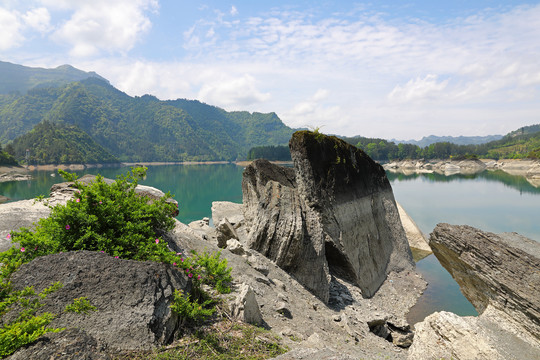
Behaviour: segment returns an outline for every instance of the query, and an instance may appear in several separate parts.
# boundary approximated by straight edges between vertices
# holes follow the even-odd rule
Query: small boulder
[[[230,239],[238,239],[238,235],[236,231],[232,225],[227,218],[223,218],[216,226],[216,229],[218,233],[217,236],[218,243],[218,247],[223,248],[227,247],[227,241]]]
[[[226,243],[226,249],[227,249],[234,254],[239,255],[244,255],[245,253],[245,251],[241,243],[236,239],[228,239]]]
[[[256,325],[261,325],[263,321],[262,315],[253,290],[249,285],[243,283],[240,287],[240,292],[233,303],[230,306],[231,311],[233,318],[248,323]]]

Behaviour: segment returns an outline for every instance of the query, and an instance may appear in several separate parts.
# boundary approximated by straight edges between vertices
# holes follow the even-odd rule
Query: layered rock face
[[[383,168],[358,149],[336,138],[301,130],[294,134],[289,144],[295,169],[279,167],[263,160],[256,161],[246,168],[243,179],[244,213],[246,224],[249,228],[247,245],[268,257],[294,276],[307,288],[324,301],[328,300],[330,270],[360,286],[364,297],[371,297],[381,285],[389,272],[413,268],[412,257],[403,228],[401,224],[391,188]]]
[[[435,255],[443,266],[447,269],[460,286],[463,293],[474,306],[480,314],[490,305],[512,317],[540,341],[540,243],[515,234],[503,234],[499,235],[481,231],[469,226],[455,226],[447,224],[438,224],[431,235],[430,244]]]
[[[442,358],[465,359],[540,359],[540,243],[531,240],[514,233],[499,235],[478,230],[469,226],[458,226],[446,224],[438,224],[430,236],[430,245],[439,261],[451,274],[460,286],[462,292],[476,308],[480,315],[476,317],[462,317],[446,312],[434,313],[416,326],[416,333],[414,342],[409,353],[409,359],[438,359]]]

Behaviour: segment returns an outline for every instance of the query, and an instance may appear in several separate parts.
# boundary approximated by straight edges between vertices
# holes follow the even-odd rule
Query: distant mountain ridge
[[[0,61],[0,94],[7,94],[13,92],[25,93],[29,90],[38,86],[61,86],[75,81],[79,81],[90,77],[94,77],[106,81],[108,81],[94,72],[85,72],[75,68],[70,65],[62,65],[52,69],[29,67],[7,62]]]
[[[250,148],[256,146],[287,144],[294,130],[284,124],[275,113],[263,113],[240,111],[231,112],[193,100],[182,99],[162,101],[153,96],[132,97],[115,88],[106,79],[71,68],[79,75],[91,75],[81,80],[59,85],[53,82],[41,83],[23,93],[11,91],[0,95],[0,144],[7,144],[28,133],[38,124],[45,121],[55,124],[74,126],[89,135],[89,137],[106,152],[94,151],[90,153],[106,154],[109,162],[109,155],[121,161],[200,161],[245,159]],[[16,66],[13,71],[22,71],[23,75],[14,74],[13,78],[21,77],[30,70],[22,66]],[[59,136],[66,128],[61,131],[47,131],[48,136]],[[30,149],[31,154],[42,153],[42,149]],[[50,69],[54,74],[59,69]]]
[[[403,143],[404,144],[411,144],[416,145],[423,148],[432,144],[437,143],[445,142],[452,143],[458,145],[475,145],[484,144],[493,141],[499,140],[503,138],[503,135],[474,136],[460,136],[456,137],[450,136],[441,136],[429,135],[431,136],[426,136],[419,140],[400,140],[394,139],[388,140],[397,144]]]

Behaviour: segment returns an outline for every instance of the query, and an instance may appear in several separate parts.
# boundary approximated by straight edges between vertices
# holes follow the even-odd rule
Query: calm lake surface
[[[485,231],[496,233],[509,232],[517,232],[536,241],[540,241],[540,189],[534,187],[523,177],[510,175],[501,171],[487,171],[474,175],[457,175],[447,176],[435,174],[398,175],[387,172],[396,199],[424,233],[428,236],[438,223],[444,222],[456,225],[470,225]],[[476,310],[461,293],[458,285],[440,264],[433,254],[417,263],[417,269],[429,284],[424,294],[409,312],[408,319],[411,324],[421,321],[428,315],[436,311],[450,311],[460,315],[477,315]]]
[[[396,198],[425,234],[429,234],[437,223],[444,222],[460,225],[465,224],[496,233],[514,231],[540,242],[540,190],[529,184],[524,178],[500,172],[484,172],[476,175],[460,175],[446,176],[433,174],[411,175],[407,176],[388,173]],[[232,164],[214,165],[187,165],[149,166],[147,177],[142,184],[158,188],[165,192],[169,191],[179,203],[179,220],[185,223],[211,216],[211,202],[216,201],[242,202],[241,184],[243,168]],[[460,315],[477,315],[476,311],[460,292],[459,287],[434,256],[430,255],[417,263],[417,268],[430,285],[415,307],[409,313],[409,322],[415,323],[435,311],[447,310]],[[51,177],[52,171],[35,171],[33,180],[17,182],[0,183],[0,193],[13,201],[47,195],[52,184],[64,181],[60,176]],[[77,172],[78,176],[101,173],[104,177],[113,178],[126,172],[129,168],[101,168]]]

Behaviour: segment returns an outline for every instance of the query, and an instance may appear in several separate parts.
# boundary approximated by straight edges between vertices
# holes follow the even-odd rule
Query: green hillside
[[[26,157],[26,151],[28,148],[28,164],[57,164],[64,163],[68,164],[77,163],[107,163],[118,162],[118,160],[99,145],[93,140],[83,131],[76,126],[72,125],[57,124],[45,121],[38,124],[29,132],[15,139],[12,144],[12,147],[16,157],[22,159]]]
[[[13,92],[25,93],[29,90],[38,86],[60,86],[68,83],[85,79],[91,77],[95,77],[105,80],[94,72],[85,72],[77,69],[69,65],[63,65],[53,69],[49,69],[28,67],[7,62],[0,61],[0,93],[5,94]]]
[[[397,145],[393,142],[382,139],[359,137],[343,137],[344,140],[358,147],[366,152],[372,158],[382,161],[410,159],[443,159],[454,158],[458,159],[465,158],[486,158],[497,159],[508,158],[512,159],[529,158],[540,159],[540,125],[531,125],[511,132],[499,140],[492,141],[482,144],[472,145],[459,145],[448,142],[437,142],[424,147],[420,147],[413,144],[407,144],[401,143]]]
[[[244,159],[249,149],[254,146],[286,144],[294,130],[284,125],[275,113],[266,114],[243,112],[231,112],[196,101],[185,100],[161,101],[152,96],[131,97],[115,88],[106,81],[96,78],[89,78],[60,87],[42,87],[30,90],[27,94],[0,94],[0,143],[5,144],[26,133],[42,120],[61,124],[74,125],[88,134],[98,144],[121,161],[176,161],[199,160],[199,161]]]
[[[4,150],[0,147],[0,166],[11,166],[18,165],[18,164],[14,157],[6,151],[2,151]]]

